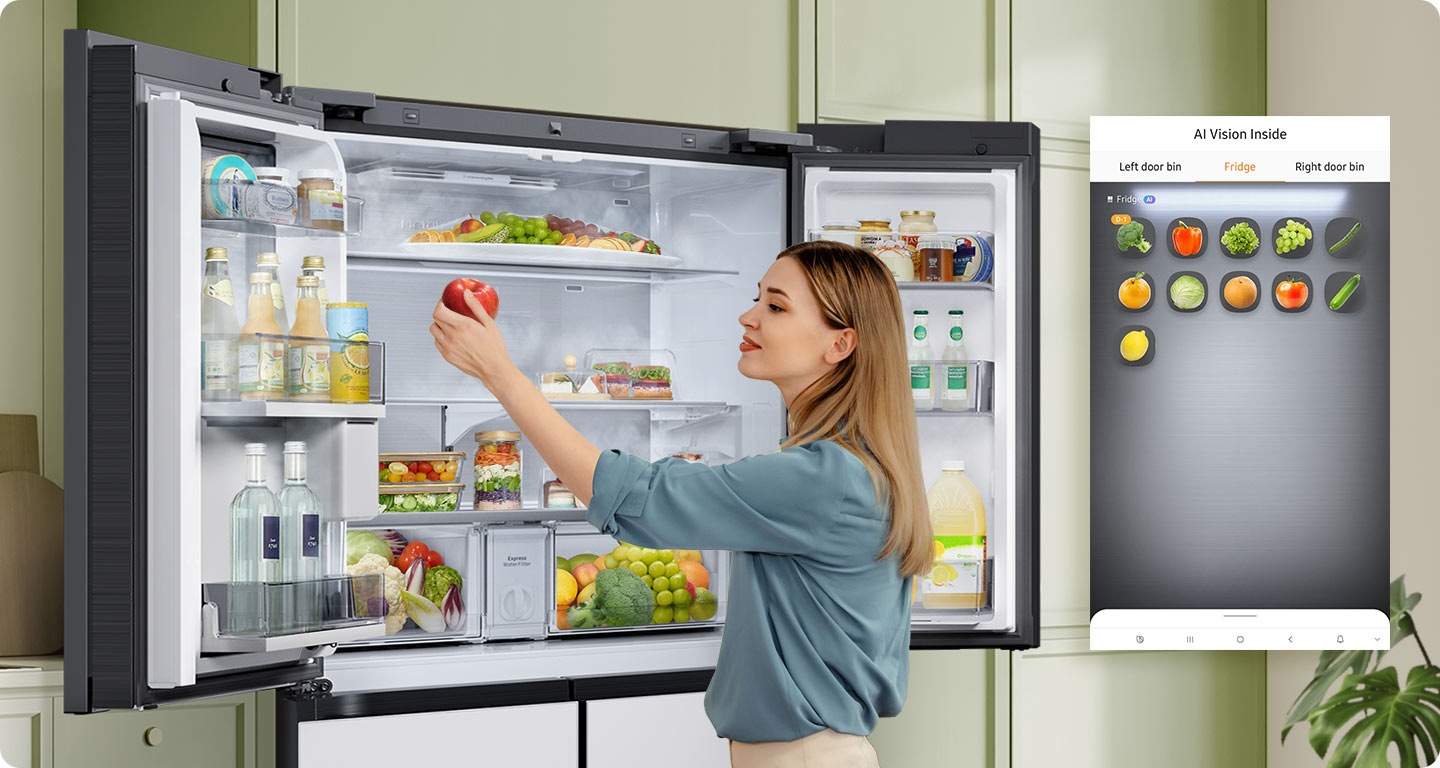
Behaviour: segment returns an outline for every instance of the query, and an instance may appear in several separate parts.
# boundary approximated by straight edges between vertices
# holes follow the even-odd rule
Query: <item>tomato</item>
[[[416,558],[416,556],[403,554],[395,559],[394,566],[403,573],[407,572],[409,567]]]
[[[440,474],[440,480],[443,482],[450,482],[454,481],[455,477],[455,473],[452,471],[447,471]]]
[[[415,470],[417,474],[430,474],[433,470],[432,464],[429,462],[423,461],[418,463],[417,469]]]
[[[402,482],[416,482],[417,475],[413,472],[406,472],[402,477]]]
[[[1300,280],[1287,280],[1279,283],[1276,288],[1276,299],[1281,306],[1287,309],[1298,309],[1304,305],[1308,299],[1309,287],[1306,283]]]
[[[388,472],[388,482],[392,483],[396,483],[403,482],[404,478],[404,473]]]
[[[407,462],[407,468],[409,472],[414,473],[418,473],[419,462]]]
[[[431,549],[424,556],[424,561],[427,568],[433,568],[444,564],[444,560],[440,553]]]
[[[415,540],[411,540],[401,552],[402,557],[409,555],[412,557],[417,556],[423,556],[430,551],[427,545],[421,541]]]
[[[485,310],[492,318],[497,315],[499,302],[498,295],[494,288],[483,282],[473,278],[466,277],[453,280],[442,291],[442,301],[445,306],[453,311],[468,317],[473,316],[465,298],[467,293],[473,294]]]
[[[428,476],[429,481],[441,481],[442,473],[432,471]]]

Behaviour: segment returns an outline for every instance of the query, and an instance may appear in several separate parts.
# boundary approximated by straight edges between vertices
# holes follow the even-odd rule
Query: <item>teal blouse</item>
[[[888,531],[888,513],[878,505],[870,475],[858,458],[832,441],[815,442],[714,467],[669,458],[651,464],[615,451],[603,452],[597,463],[587,520],[603,532],[632,544],[657,548],[723,549],[732,551],[723,637],[715,674],[706,696],[706,710],[719,736],[743,742],[790,741],[827,729],[867,736],[881,717],[898,715],[906,698],[910,631],[910,579],[899,576],[897,555],[875,560]]]

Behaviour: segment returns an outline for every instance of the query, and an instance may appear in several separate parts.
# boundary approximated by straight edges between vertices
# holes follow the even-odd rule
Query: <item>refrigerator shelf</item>
[[[475,271],[481,278],[488,274],[510,275],[538,279],[616,281],[675,281],[709,279],[739,275],[737,270],[706,269],[677,266],[611,263],[570,259],[547,258],[553,254],[542,253],[515,258],[499,255],[492,251],[406,253],[397,251],[351,251],[347,255],[350,268],[413,271],[418,267],[452,273],[457,265],[477,267]],[[513,248],[568,250],[588,250],[554,246],[524,245]],[[597,254],[620,253],[615,251],[596,250]],[[435,247],[456,244],[427,244]]]
[[[947,291],[951,290],[970,291],[994,291],[994,285],[990,282],[938,282],[916,281],[902,281],[897,283],[898,289],[903,292],[910,291]]]
[[[550,404],[558,410],[649,410],[675,412],[682,411],[697,418],[718,414],[738,405],[719,401],[694,401],[633,398],[629,399],[599,399],[589,400],[549,399]],[[423,405],[455,406],[462,405],[471,405],[500,407],[498,400],[491,398],[453,398],[397,397],[387,400],[387,404],[400,406]]]
[[[381,513],[367,521],[364,525],[389,527],[419,525],[566,522],[585,522],[586,508],[542,508],[532,502],[519,509],[481,510],[469,505],[463,506],[452,512],[389,512]]]
[[[200,415],[209,426],[263,426],[287,418],[325,418],[355,420],[363,419],[368,420],[383,418],[385,414],[385,403],[338,403],[283,401],[232,401],[228,402],[206,402],[201,404]]]
[[[202,230],[213,232],[227,232],[239,235],[253,235],[277,238],[336,238],[354,236],[359,232],[329,230],[297,225],[290,225],[247,219],[206,219],[201,222]]]

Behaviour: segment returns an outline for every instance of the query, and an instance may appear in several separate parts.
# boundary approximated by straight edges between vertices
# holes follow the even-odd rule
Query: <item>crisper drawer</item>
[[[367,536],[374,534],[391,546],[391,552],[400,547],[402,553],[394,559],[396,566],[401,567],[400,582],[402,590],[405,584],[405,569],[411,556],[418,552],[421,557],[428,555],[425,592],[429,598],[437,598],[436,607],[444,610],[443,599],[451,583],[458,577],[460,583],[461,617],[458,623],[452,621],[440,628],[423,628],[412,615],[413,601],[402,600],[406,616],[403,620],[393,614],[387,617],[385,635],[379,638],[347,645],[365,645],[447,641],[478,637],[481,631],[484,572],[479,555],[480,531],[471,524],[432,524],[390,527],[371,521],[365,524],[349,524],[347,530],[347,562],[376,547],[375,542]]]
[[[556,607],[550,618],[551,635],[577,635],[618,632],[674,630],[697,626],[714,626],[724,622],[728,553],[718,550],[656,550],[622,543],[584,523],[560,523],[556,529],[554,547],[556,562],[551,593]],[[600,585],[599,574],[606,569],[628,569],[635,577],[633,582],[642,586],[640,608],[628,616],[620,601],[603,598],[603,610],[592,601]],[[628,577],[619,581],[633,581]]]

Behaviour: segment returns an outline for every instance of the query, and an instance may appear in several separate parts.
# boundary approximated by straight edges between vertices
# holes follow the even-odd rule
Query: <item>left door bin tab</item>
[[[202,586],[202,651],[218,653],[235,652],[264,652],[333,644],[382,636],[387,605],[384,593],[384,576],[380,572],[291,582],[227,582],[207,583]]]

